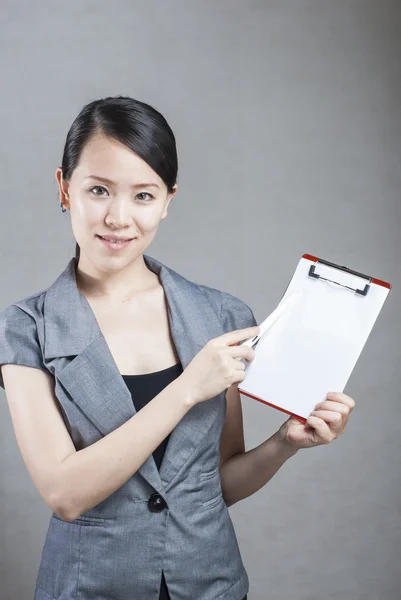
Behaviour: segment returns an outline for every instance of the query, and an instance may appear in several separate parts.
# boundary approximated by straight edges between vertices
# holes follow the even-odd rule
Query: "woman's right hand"
[[[248,328],[232,331],[212,339],[198,352],[182,373],[179,378],[189,394],[190,400],[193,405],[211,399],[235,383],[241,382],[245,377],[245,364],[236,358],[243,358],[250,363],[254,358],[255,351],[248,346],[236,345],[241,341],[251,338],[260,333],[260,326],[254,326]]]

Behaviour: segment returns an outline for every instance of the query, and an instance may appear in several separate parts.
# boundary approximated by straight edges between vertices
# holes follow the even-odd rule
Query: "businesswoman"
[[[7,307],[0,315],[0,382],[6,394],[19,447],[35,486],[52,511],[36,581],[35,600],[112,600],[243,600],[250,584],[241,557],[228,507],[258,491],[297,450],[330,442],[342,433],[355,402],[345,394],[335,393],[313,411],[305,424],[290,417],[270,439],[245,453],[240,400],[236,385],[244,379],[245,361],[252,361],[254,350],[237,344],[260,331],[250,307],[229,293],[190,281],[146,253],[177,191],[177,155],[174,135],[164,117],[152,107],[133,98],[119,96],[96,100],[86,105],[75,119],[67,135],[61,166],[56,171],[62,210],[69,213],[78,251],[51,286]]]

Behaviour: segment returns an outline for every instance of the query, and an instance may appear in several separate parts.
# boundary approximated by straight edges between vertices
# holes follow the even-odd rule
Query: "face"
[[[167,215],[167,209],[170,201],[177,191],[177,185],[169,195],[166,185],[154,170],[136,154],[119,142],[103,135],[96,135],[85,146],[78,165],[74,171],[69,182],[63,181],[61,168],[57,169],[56,176],[64,206],[70,210],[72,229],[76,240],[80,247],[80,260],[88,259],[100,269],[120,269],[143,253],[153,240],[161,222]],[[133,238],[128,244],[116,249],[109,248],[97,237],[109,235]]]

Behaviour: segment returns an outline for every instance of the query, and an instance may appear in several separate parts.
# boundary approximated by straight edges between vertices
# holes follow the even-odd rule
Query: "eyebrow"
[[[90,175],[84,178],[85,179],[96,179],[113,185],[116,183],[115,182],[107,178],[95,175]],[[139,184],[135,184],[131,187],[137,188],[142,187],[155,187],[159,188],[158,184],[154,183],[137,183]]]

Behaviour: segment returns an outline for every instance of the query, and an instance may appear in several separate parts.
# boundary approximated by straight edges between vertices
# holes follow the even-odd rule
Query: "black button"
[[[148,502],[148,506],[150,511],[153,512],[160,512],[166,508],[167,508],[167,504],[163,497],[159,494],[158,493],[154,493],[149,497]]]

